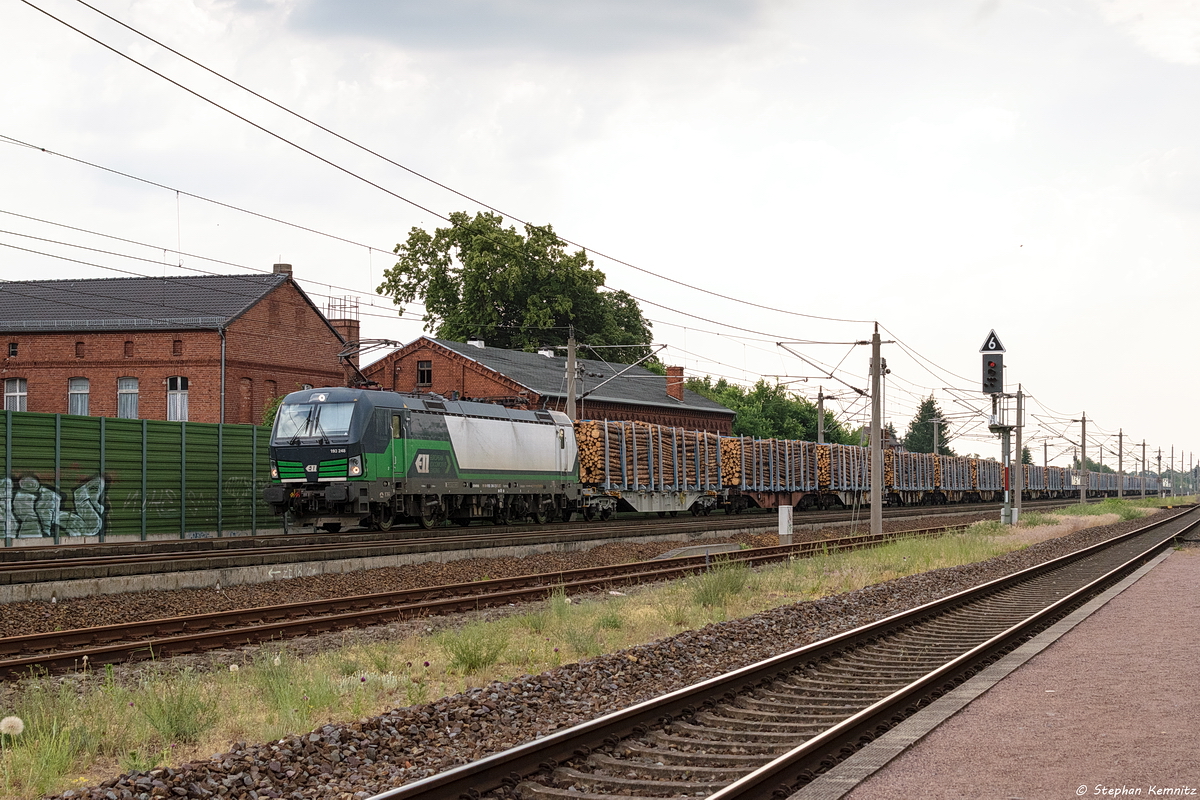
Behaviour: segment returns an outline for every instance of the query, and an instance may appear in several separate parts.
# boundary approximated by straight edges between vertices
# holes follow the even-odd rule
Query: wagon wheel
[[[604,507],[600,512],[600,517],[601,521],[606,521],[610,520],[613,516],[613,510],[609,507]]]
[[[375,520],[376,524],[380,531],[390,531],[393,527],[395,523],[395,517],[391,510],[381,510]]]
[[[420,525],[423,529],[431,529],[444,521],[444,510],[436,496],[427,496],[422,503],[422,509],[418,521]],[[434,502],[432,503],[428,502],[431,498]]]
[[[585,506],[582,513],[584,520],[589,522],[593,521],[596,517],[596,512],[594,506]]]

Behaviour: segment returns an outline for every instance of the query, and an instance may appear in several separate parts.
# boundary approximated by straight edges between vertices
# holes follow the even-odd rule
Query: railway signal
[[[984,354],[982,365],[982,392],[990,394],[1003,393],[1003,356],[998,354]]]

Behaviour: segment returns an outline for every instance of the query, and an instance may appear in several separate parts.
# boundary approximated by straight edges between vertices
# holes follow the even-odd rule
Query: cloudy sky
[[[1064,465],[1085,411],[1089,419],[1089,455],[1114,463],[1118,428],[1139,444],[1200,454],[1193,409],[1200,378],[1189,366],[1200,344],[1195,324],[1200,223],[1200,1],[1134,0],[843,2],[681,0],[585,2],[574,0],[197,0],[173,3],[90,0],[101,12],[424,176],[586,246],[612,285],[638,297],[670,364],[739,381],[781,376],[803,395],[865,387],[869,348],[852,346],[882,324],[888,366],[887,417],[903,432],[920,398],[932,392],[955,422],[958,452],[999,453],[982,425],[979,345],[993,327],[1007,346],[1007,381],[1032,393],[1026,436]],[[178,274],[182,266],[226,273],[286,261],[317,302],[353,293],[361,299],[364,336],[410,340],[421,333],[418,308],[398,317],[389,300],[372,296],[394,248],[414,225],[432,230],[446,213],[479,206],[304,123],[197,68],[75,0],[14,0],[0,7],[0,60],[7,75],[0,147],[0,279]],[[815,364],[837,369],[833,380],[775,343],[783,341]],[[125,59],[85,34],[179,82],[195,95]],[[843,414],[856,425],[864,408],[847,400]],[[200,99],[208,98],[260,125],[260,129]]]

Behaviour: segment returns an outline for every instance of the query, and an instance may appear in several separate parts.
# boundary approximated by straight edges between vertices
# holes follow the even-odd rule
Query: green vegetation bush
[[[709,571],[692,579],[692,595],[695,603],[707,608],[722,607],[733,597],[740,594],[746,587],[750,576],[750,570],[744,562],[723,560],[716,562]]]
[[[472,623],[456,631],[447,631],[439,635],[439,643],[450,657],[449,668],[458,671],[462,674],[468,675],[492,666],[497,663],[507,647],[506,639],[503,629],[482,623]]]

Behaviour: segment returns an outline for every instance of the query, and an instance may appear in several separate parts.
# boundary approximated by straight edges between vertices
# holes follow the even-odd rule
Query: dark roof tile
[[[160,329],[213,329],[223,327],[288,279],[288,274],[216,275],[0,282],[0,332],[33,332]]]
[[[576,359],[582,371],[581,394],[600,386],[583,399],[585,416],[587,400],[698,410],[731,415],[736,412],[685,388],[683,403],[666,394],[666,378],[641,367],[632,367],[623,375],[604,384],[626,366],[587,359]],[[480,348],[466,343],[439,339],[431,340],[479,363],[546,397],[566,397],[566,358],[491,347]]]

